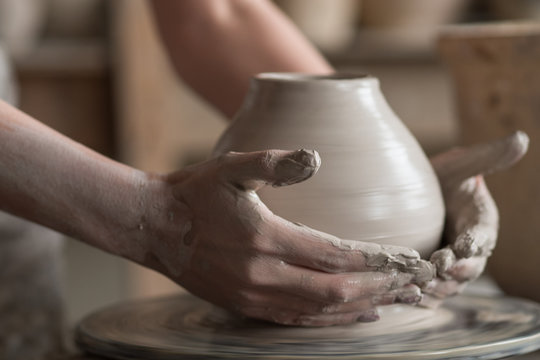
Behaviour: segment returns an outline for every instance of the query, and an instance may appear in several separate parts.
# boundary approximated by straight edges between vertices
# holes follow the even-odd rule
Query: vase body
[[[378,80],[368,76],[312,76],[296,74],[269,74],[259,74],[252,81],[250,91],[234,121],[220,139],[215,149],[215,154],[231,151],[243,152],[270,149],[292,150],[302,148],[318,150],[323,162],[317,174],[305,182],[281,188],[265,187],[258,192],[265,204],[276,214],[291,221],[298,222],[345,239],[413,247],[426,257],[439,245],[444,219],[444,206],[438,182],[430,164],[416,140],[389,107],[380,90]]]

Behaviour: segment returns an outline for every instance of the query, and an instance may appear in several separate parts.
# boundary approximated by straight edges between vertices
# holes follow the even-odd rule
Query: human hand
[[[526,153],[529,141],[526,134],[518,131],[512,135],[492,142],[464,148],[457,148],[432,157],[431,162],[440,181],[445,203],[447,217],[444,237],[447,245],[433,253],[430,260],[436,266],[437,276],[423,290],[425,294],[422,304],[429,307],[437,306],[445,297],[454,295],[462,291],[469,282],[477,278],[483,271],[488,258],[496,244],[498,229],[498,213],[497,208],[485,184],[483,176],[512,166]]]
[[[166,275],[197,296],[242,315],[288,325],[319,326],[378,320],[376,306],[398,302],[416,303],[422,298],[419,287],[433,278],[434,270],[430,263],[421,259],[416,251],[406,248],[343,240],[288,221],[272,213],[257,196],[256,191],[265,185],[280,186],[292,184],[306,180],[316,172],[321,162],[317,152],[303,150],[291,151],[273,150],[249,153],[229,153],[165,177],[163,193],[167,198],[165,207],[170,230],[149,243],[150,252],[142,263]]]

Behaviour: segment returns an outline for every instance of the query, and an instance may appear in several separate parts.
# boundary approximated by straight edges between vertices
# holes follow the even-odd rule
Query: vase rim
[[[371,75],[363,73],[347,73],[319,74],[300,73],[288,72],[266,72],[255,75],[254,79],[258,81],[281,83],[338,83],[348,82],[355,83],[378,82],[375,77]]]

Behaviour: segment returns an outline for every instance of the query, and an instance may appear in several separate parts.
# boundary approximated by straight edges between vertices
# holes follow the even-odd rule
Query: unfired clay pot
[[[274,213],[294,222],[298,222],[345,239],[391,244],[411,247],[419,251],[423,257],[428,257],[439,245],[444,215],[444,206],[438,182],[430,164],[417,142],[386,102],[380,90],[378,80],[370,76],[345,75],[313,76],[294,74],[267,73],[256,76],[252,81],[250,91],[234,121],[220,139],[215,150],[216,154],[228,151],[250,151],[270,149],[316,149],[320,154],[323,163],[318,173],[306,182],[281,188],[266,187],[259,192],[259,196]]]

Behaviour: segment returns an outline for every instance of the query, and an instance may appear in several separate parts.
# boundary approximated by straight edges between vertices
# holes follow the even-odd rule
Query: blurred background
[[[208,156],[215,141],[226,125],[225,119],[198,99],[173,73],[158,40],[151,15],[144,0],[0,0],[0,39],[11,60],[20,108],[59,131],[104,154],[144,170],[166,172],[203,160]],[[338,70],[370,73],[380,79],[383,91],[391,105],[429,154],[445,149],[459,142],[459,129],[455,118],[451,84],[437,55],[436,39],[441,27],[449,24],[526,18],[540,20],[540,0],[275,0]],[[178,287],[161,276],[72,240],[65,242],[64,284],[69,322],[73,323],[93,309],[124,299],[179,291]]]

